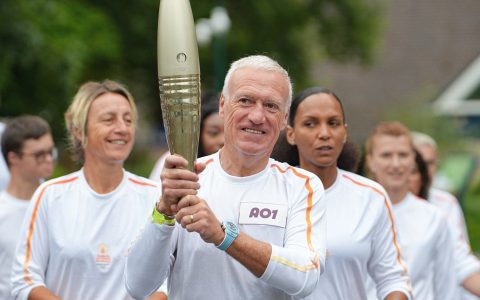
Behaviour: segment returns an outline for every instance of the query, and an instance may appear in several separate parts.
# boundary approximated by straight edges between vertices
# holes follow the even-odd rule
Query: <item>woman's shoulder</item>
[[[361,192],[368,193],[373,193],[381,196],[385,198],[387,194],[384,188],[378,183],[370,179],[360,175],[347,171],[339,169],[338,175],[343,183],[344,185],[348,185],[350,189],[355,189]]]
[[[159,187],[159,183],[152,180],[135,174],[128,171],[125,171],[125,173],[126,179],[129,184],[133,184],[135,186],[143,187],[149,189],[147,188],[152,188],[156,189]]]

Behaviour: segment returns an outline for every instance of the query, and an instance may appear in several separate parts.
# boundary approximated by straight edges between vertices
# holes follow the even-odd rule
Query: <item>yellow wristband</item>
[[[175,223],[175,219],[174,217],[170,217],[164,214],[159,212],[156,208],[156,206],[155,206],[152,213],[152,223],[157,224],[165,224],[171,226],[173,226]]]

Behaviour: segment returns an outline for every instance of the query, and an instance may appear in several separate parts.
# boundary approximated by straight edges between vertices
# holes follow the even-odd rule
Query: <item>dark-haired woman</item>
[[[368,290],[365,283],[370,275],[376,284],[378,299],[406,299],[410,293],[408,279],[401,264],[399,249],[396,243],[388,197],[382,187],[373,181],[338,168],[337,161],[347,139],[347,126],[342,105],[337,96],[328,89],[314,87],[303,91],[293,101],[290,113],[289,125],[286,130],[287,142],[298,150],[299,166],[318,175],[325,187],[327,204],[327,252],[326,271],[321,277],[316,289],[308,299],[367,299]]]
[[[419,152],[415,149],[415,165],[413,169],[409,179],[410,187],[410,191],[415,195],[423,199],[428,199],[429,184],[430,180],[428,169],[427,165]]]

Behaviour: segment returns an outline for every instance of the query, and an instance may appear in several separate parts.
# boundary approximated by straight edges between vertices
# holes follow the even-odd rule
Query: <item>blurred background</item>
[[[233,1],[204,0],[191,2],[197,28],[203,90],[220,90],[229,62],[248,54],[266,54],[278,60],[290,72],[296,92],[313,84],[332,88],[344,102],[351,138],[361,144],[373,126],[382,120],[399,120],[414,130],[426,132],[438,141],[441,154],[440,174],[435,183],[458,196],[465,213],[473,249],[480,252],[480,175],[478,158],[480,154],[480,2],[476,0],[405,0],[399,1],[377,0],[254,0]],[[82,83],[88,80],[114,79],[126,84],[136,99],[140,115],[136,146],[126,165],[127,169],[140,175],[148,176],[156,159],[166,148],[158,92],[156,52],[158,0],[115,1],[99,0],[0,0],[0,119],[27,113],[40,115],[50,122],[61,155],[54,175],[62,175],[79,168],[71,160],[67,151],[63,115],[75,92]]]

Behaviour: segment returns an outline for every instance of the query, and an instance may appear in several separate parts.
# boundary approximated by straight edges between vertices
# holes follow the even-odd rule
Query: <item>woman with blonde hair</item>
[[[135,125],[138,118],[134,99],[125,87],[114,81],[106,80],[102,82],[88,82],[80,87],[65,115],[65,119],[72,149],[75,156],[83,165],[79,171],[45,182],[36,190],[26,214],[22,230],[22,237],[17,247],[17,254],[13,266],[13,294],[18,299],[130,299],[125,288],[123,276],[125,254],[129,245],[152,211],[155,201],[159,199],[159,190],[156,183],[126,171],[123,166],[133,147],[135,136]]]

